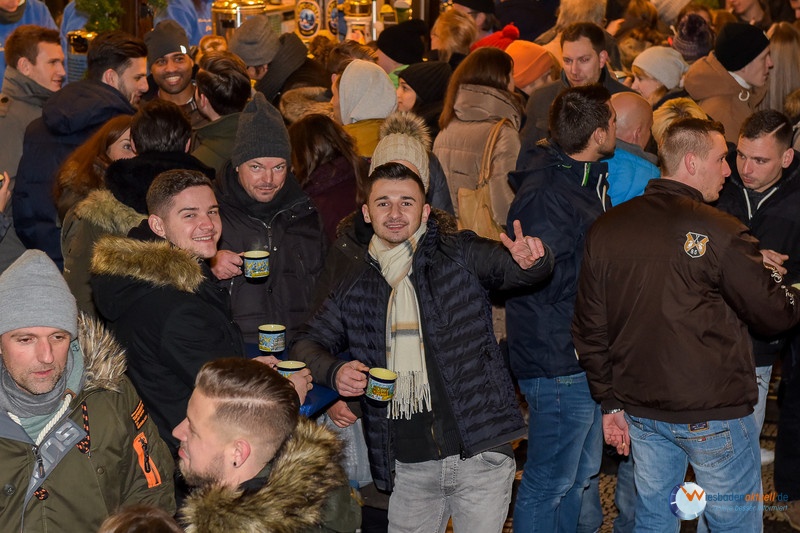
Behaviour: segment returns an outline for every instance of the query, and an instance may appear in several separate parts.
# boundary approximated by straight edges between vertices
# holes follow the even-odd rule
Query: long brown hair
[[[511,80],[513,67],[513,59],[506,53],[498,48],[484,47],[471,52],[456,69],[450,79],[444,101],[442,113],[439,120],[439,126],[442,131],[455,117],[455,102],[458,91],[462,85],[467,84],[487,86],[501,91],[510,96],[510,100],[517,103],[517,98],[507,89]]]
[[[121,115],[111,119],[107,122],[65,160],[59,170],[53,192],[54,199],[57,204],[68,187],[74,193],[82,197],[91,191],[103,187],[105,170],[111,162],[107,154],[108,149],[115,142],[130,128],[133,116],[128,115]]]
[[[310,114],[291,124],[288,128],[292,150],[292,161],[293,171],[299,183],[303,185],[316,169],[340,156],[344,156],[352,167],[355,175],[358,194],[361,195],[362,187],[366,177],[365,167],[367,163],[358,155],[353,138],[338,124],[327,116],[320,114]],[[362,199],[357,199],[359,204]]]

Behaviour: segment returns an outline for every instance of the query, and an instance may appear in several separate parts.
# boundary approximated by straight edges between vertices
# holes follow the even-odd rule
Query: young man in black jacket
[[[503,244],[480,238],[471,232],[443,234],[424,199],[424,186],[418,175],[402,164],[393,162],[378,166],[370,177],[367,202],[361,209],[374,231],[366,260],[346,273],[290,347],[290,357],[305,360],[318,380],[334,388],[343,396],[360,397],[373,480],[379,490],[393,491],[388,508],[391,531],[418,531],[420,527],[443,529],[452,515],[455,531],[501,532],[508,508],[515,469],[510,441],[525,434],[525,425],[515,401],[512,383],[494,336],[487,290],[513,290],[542,282],[552,271],[552,255],[538,238],[523,236],[519,223],[514,224],[515,241],[503,235]],[[387,367],[398,374],[394,399],[380,406],[362,399],[367,382],[364,372],[371,367]],[[334,355],[348,350],[355,360],[346,363]]]

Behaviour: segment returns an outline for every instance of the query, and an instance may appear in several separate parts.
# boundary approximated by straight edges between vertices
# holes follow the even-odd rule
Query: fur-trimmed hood
[[[286,122],[290,124],[295,122],[310,114],[321,114],[333,119],[333,107],[331,103],[331,97],[328,90],[324,87],[301,87],[285,91],[280,100],[279,107],[280,111]]]
[[[341,443],[332,432],[302,417],[290,440],[286,442],[282,451],[272,463],[270,471],[263,487],[256,491],[226,488],[218,486],[197,490],[188,499],[181,512],[187,533],[226,533],[230,532],[275,533],[295,533],[319,524],[322,518],[322,510],[329,496],[336,489],[347,484],[346,478],[340,466]]]
[[[76,205],[74,212],[75,216],[89,222],[102,229],[104,233],[119,235],[127,235],[128,231],[142,222],[147,217],[128,206],[118,201],[111,192],[105,189],[100,189],[91,192],[87,197]]]
[[[148,241],[116,236],[104,236],[96,244],[91,265],[92,274],[100,276],[128,277],[138,281],[159,287],[170,286],[183,292],[195,293],[205,277],[197,258],[187,251],[175,247],[166,240]]]
[[[120,384],[126,370],[125,351],[108,330],[103,326],[102,322],[81,312],[78,322],[78,341],[84,356],[84,375],[85,379],[84,390],[105,389],[120,392]]]

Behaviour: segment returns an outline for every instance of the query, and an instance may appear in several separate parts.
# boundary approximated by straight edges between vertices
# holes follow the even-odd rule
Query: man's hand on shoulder
[[[228,250],[218,250],[216,254],[210,261],[212,273],[220,280],[227,280],[242,274],[241,267],[243,263],[243,259],[240,255]]]
[[[541,258],[545,255],[545,249],[544,245],[540,239],[536,237],[524,236],[522,230],[520,220],[515,220],[513,224],[515,240],[511,240],[509,236],[505,234],[500,234],[501,241],[510,252],[515,262],[523,269],[529,269]]]
[[[787,269],[781,265],[788,260],[789,256],[770,249],[760,249],[764,265],[768,268],[774,269],[782,275],[787,275]]]

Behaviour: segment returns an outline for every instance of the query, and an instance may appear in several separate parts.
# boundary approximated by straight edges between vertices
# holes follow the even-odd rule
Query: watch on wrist
[[[601,407],[601,411],[603,415],[608,415],[617,413],[622,411],[624,410],[620,408],[608,409],[602,409]]]

